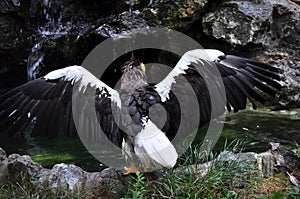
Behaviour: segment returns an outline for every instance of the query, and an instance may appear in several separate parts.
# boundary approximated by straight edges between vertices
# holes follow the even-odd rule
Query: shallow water
[[[225,125],[225,129],[230,129],[236,131],[237,138],[240,139],[246,143],[245,147],[247,151],[251,151],[260,152],[264,151],[270,147],[268,142],[278,142],[284,145],[289,146],[295,146],[295,143],[300,143],[300,112],[298,111],[286,112],[288,111],[280,112],[273,112],[251,111],[243,111],[243,112],[228,115],[226,121]]]
[[[279,142],[282,144],[289,146],[295,146],[295,143],[300,143],[300,119],[296,112],[292,113],[288,112],[284,113],[278,112],[270,112],[252,111],[248,110],[234,114],[228,114],[226,117],[226,121],[220,138],[214,149],[222,149],[226,141],[229,142],[232,140],[239,139],[244,143],[246,152],[247,151],[263,152],[269,148],[268,142]],[[0,135],[0,147],[4,148],[8,154],[15,153],[30,155],[34,161],[41,163],[45,167],[52,167],[54,164],[63,162],[75,164],[89,171],[95,171],[103,169],[103,165],[89,154],[78,138],[68,138],[61,136],[50,140],[46,138],[32,138],[26,134],[25,134],[23,138],[20,134],[10,139],[7,135]],[[200,133],[205,133],[205,128],[199,129],[199,136],[196,137],[195,142],[196,144],[202,141]]]

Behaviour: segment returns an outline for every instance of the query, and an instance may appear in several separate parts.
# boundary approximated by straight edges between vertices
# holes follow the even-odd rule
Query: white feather
[[[222,56],[226,55],[222,52],[218,50],[212,49],[206,49],[204,50],[209,59],[208,61],[215,61],[213,62],[219,61],[219,57]]]
[[[213,61],[219,61],[218,57],[224,55],[224,53],[218,50],[212,49],[195,49],[197,50],[192,50],[185,53],[181,58],[172,71],[159,83],[155,86],[155,90],[157,91],[160,96],[162,102],[165,102],[168,98],[169,100],[169,94],[173,83],[175,83],[175,77],[179,76],[180,75],[185,74],[185,70],[187,70],[192,63],[200,63],[204,66],[207,64],[204,64],[202,60]]]
[[[83,87],[85,89],[88,85],[92,87],[99,88],[106,88],[110,95],[111,95],[111,99],[114,103],[115,101],[120,108],[121,106],[121,99],[120,101],[119,93],[115,90],[111,88],[97,78],[87,70],[84,68],[80,66],[71,66],[64,68],[53,71],[44,76],[45,80],[46,79],[52,80],[60,78],[64,78],[64,80],[68,81],[72,84],[79,82],[80,83],[79,88],[80,91]]]
[[[137,135],[135,138],[135,145],[134,150],[137,155],[141,160],[142,161],[146,162],[148,161],[144,159],[150,159],[155,162],[160,164],[161,166],[169,168],[174,166],[176,163],[178,156],[176,150],[172,144],[162,131],[153,123],[149,120],[148,120],[143,130],[139,133]]]
[[[132,145],[130,143],[126,142],[124,138],[123,137],[122,144],[122,153],[125,158],[126,161],[130,160],[131,158],[132,160],[132,151],[133,153],[132,149]]]

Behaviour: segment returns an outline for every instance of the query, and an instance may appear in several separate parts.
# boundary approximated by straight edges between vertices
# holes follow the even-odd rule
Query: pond
[[[246,110],[235,114],[231,113],[226,115],[226,121],[220,138],[214,149],[219,150],[223,149],[225,142],[229,142],[233,140],[238,139],[244,143],[245,151],[250,151],[259,152],[266,151],[269,147],[268,142],[278,142],[287,146],[295,146],[296,143],[300,144],[300,123],[299,110],[291,112],[284,111],[272,112]],[[40,138],[33,138],[26,134],[24,136],[18,135],[11,138],[6,135],[2,134],[0,136],[1,141],[0,146],[9,154],[13,153],[26,154],[30,155],[34,161],[41,163],[45,167],[51,168],[55,164],[63,162],[77,165],[88,171],[99,171],[105,167],[91,155],[86,150],[78,138],[67,138],[63,136],[60,136],[54,139]],[[202,140],[202,134],[206,131],[205,127],[200,129],[195,139],[194,144],[200,143]]]

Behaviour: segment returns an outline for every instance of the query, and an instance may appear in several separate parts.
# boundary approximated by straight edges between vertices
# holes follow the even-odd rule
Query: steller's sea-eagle
[[[271,96],[275,96],[276,92],[280,89],[278,69],[268,64],[253,60],[225,54],[220,51],[211,49],[203,50],[197,49],[185,53],[170,73],[160,82],[156,84],[148,84],[146,80],[145,67],[141,62],[133,59],[125,63],[122,69],[121,85],[119,90],[113,89],[97,78],[84,68],[80,66],[71,66],[53,71],[42,77],[19,86],[3,94],[0,98],[0,132],[5,132],[12,135],[25,128],[29,124],[33,123],[32,136],[42,136],[55,137],[59,131],[60,126],[64,125],[66,135],[72,135],[76,134],[72,111],[72,96],[75,88],[79,92],[75,95],[83,95],[88,92],[92,93],[92,98],[89,98],[95,109],[98,122],[96,127],[87,125],[87,134],[97,132],[101,127],[108,139],[118,147],[123,147],[138,159],[142,165],[149,165],[154,164],[169,168],[174,166],[178,157],[178,153],[170,141],[174,138],[180,122],[180,111],[186,111],[178,105],[178,100],[172,90],[175,85],[186,98],[188,104],[190,96],[185,94],[185,84],[177,85],[180,77],[184,77],[193,89],[198,101],[200,118],[198,126],[202,126],[210,121],[215,116],[211,115],[212,106],[209,91],[203,77],[195,67],[205,70],[213,64],[218,70],[224,84],[225,97],[223,109],[218,111],[219,115],[223,114],[226,108],[235,112],[246,108],[247,100],[264,103],[265,99],[259,93],[265,93]],[[160,127],[151,119],[150,108],[156,105],[161,105],[166,111],[165,123]],[[85,105],[79,108],[79,118],[77,122],[88,122],[85,116]],[[125,174],[135,172],[136,168],[132,165]],[[203,59],[203,51],[208,57]],[[115,109],[117,114],[112,114]]]

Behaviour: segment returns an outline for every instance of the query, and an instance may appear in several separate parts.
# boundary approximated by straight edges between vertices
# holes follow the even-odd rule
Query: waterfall
[[[46,21],[47,22],[36,29],[36,34],[31,37],[34,43],[29,54],[27,62],[27,75],[29,80],[37,79],[40,75],[40,68],[43,67],[43,61],[45,56],[45,52],[43,50],[43,45],[50,39],[56,39],[62,36],[67,34],[70,28],[69,26],[64,26],[62,23],[62,10],[61,5],[59,0],[42,0],[41,4]]]
[[[27,71],[28,79],[31,80],[38,78],[39,72],[39,67],[42,63],[45,55],[45,52],[42,51],[41,48],[43,44],[43,41],[40,41],[34,45],[31,49],[31,51],[28,57],[27,67]]]
[[[124,0],[124,1],[128,6],[129,4],[129,10],[130,14],[132,12],[132,8],[135,4],[136,5],[140,4],[140,1],[138,0]]]

